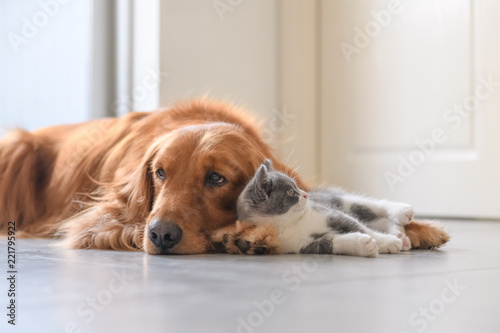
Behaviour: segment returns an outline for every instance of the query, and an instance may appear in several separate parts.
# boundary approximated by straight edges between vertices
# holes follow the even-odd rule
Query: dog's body
[[[4,233],[8,222],[14,220],[24,236],[43,237],[63,236],[68,245],[75,248],[126,249],[141,249],[151,254],[169,253],[182,254],[211,252],[210,236],[215,230],[235,228],[237,198],[264,159],[270,158],[277,169],[296,178],[301,188],[308,189],[291,169],[277,161],[269,147],[262,141],[256,127],[238,110],[224,103],[202,100],[176,105],[172,109],[148,113],[132,113],[119,119],[105,119],[79,124],[45,128],[31,133],[19,130],[9,133],[0,143],[0,226]],[[442,244],[443,231],[436,225],[415,222],[408,225],[407,234],[417,247],[438,246]],[[240,233],[242,237],[260,232],[263,236],[270,231],[248,226]]]

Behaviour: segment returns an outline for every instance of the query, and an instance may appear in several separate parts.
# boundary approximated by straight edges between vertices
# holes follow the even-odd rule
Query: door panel
[[[473,217],[500,218],[500,177],[498,173],[500,159],[496,142],[500,142],[500,136],[496,130],[500,124],[500,98],[500,81],[499,46],[495,40],[500,27],[495,18],[500,12],[500,4],[494,1],[446,0],[401,1],[401,6],[391,5],[392,1],[337,1],[323,0],[321,4],[320,93],[321,158],[320,165],[322,177],[329,182],[373,196],[408,202],[414,205],[420,215],[448,217]]]

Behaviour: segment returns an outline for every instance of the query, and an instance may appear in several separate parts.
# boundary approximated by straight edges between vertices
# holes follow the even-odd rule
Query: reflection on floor
[[[491,332],[500,332],[500,222],[460,222],[446,221],[442,223],[452,235],[451,242],[440,250],[416,251],[394,255],[382,255],[375,259],[340,256],[283,255],[279,256],[241,256],[219,255],[184,256],[150,256],[140,253],[86,250],[61,250],[53,246],[54,240],[17,240],[17,316],[15,328],[8,324],[6,314],[8,282],[4,277],[0,283],[3,313],[0,332],[246,332]],[[0,241],[3,271],[7,274],[6,239]]]

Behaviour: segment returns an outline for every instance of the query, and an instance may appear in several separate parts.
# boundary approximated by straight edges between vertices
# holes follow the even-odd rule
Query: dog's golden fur
[[[99,120],[78,124],[46,128],[32,132],[17,130],[9,133],[0,143],[0,227],[5,231],[8,220],[15,220],[19,231],[26,237],[63,237],[65,243],[74,248],[90,248],[128,250],[139,249],[154,254],[159,252],[145,235],[149,224],[157,218],[175,222],[183,231],[183,238],[169,253],[184,254],[212,252],[210,237],[219,228],[237,228],[235,211],[236,199],[246,183],[265,158],[270,158],[277,169],[295,177],[302,188],[307,188],[291,169],[277,161],[268,145],[264,143],[252,121],[238,109],[224,103],[205,100],[197,100],[179,104],[170,109],[149,113],[134,112],[120,118]],[[418,246],[440,246],[444,238],[442,230],[432,225],[415,223],[410,224],[412,242]],[[269,247],[274,246],[273,232],[264,228],[245,227],[237,233],[250,241],[267,239]],[[224,186],[207,186],[206,176],[212,170],[224,176],[227,182]],[[154,175],[159,168],[164,169],[167,176],[164,181]]]

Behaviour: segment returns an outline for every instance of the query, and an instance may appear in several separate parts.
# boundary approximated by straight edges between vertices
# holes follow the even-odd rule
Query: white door
[[[373,196],[412,203],[420,216],[493,218],[500,218],[500,21],[500,0],[431,0],[405,1],[323,0],[320,4],[320,103],[320,174],[326,181]]]

